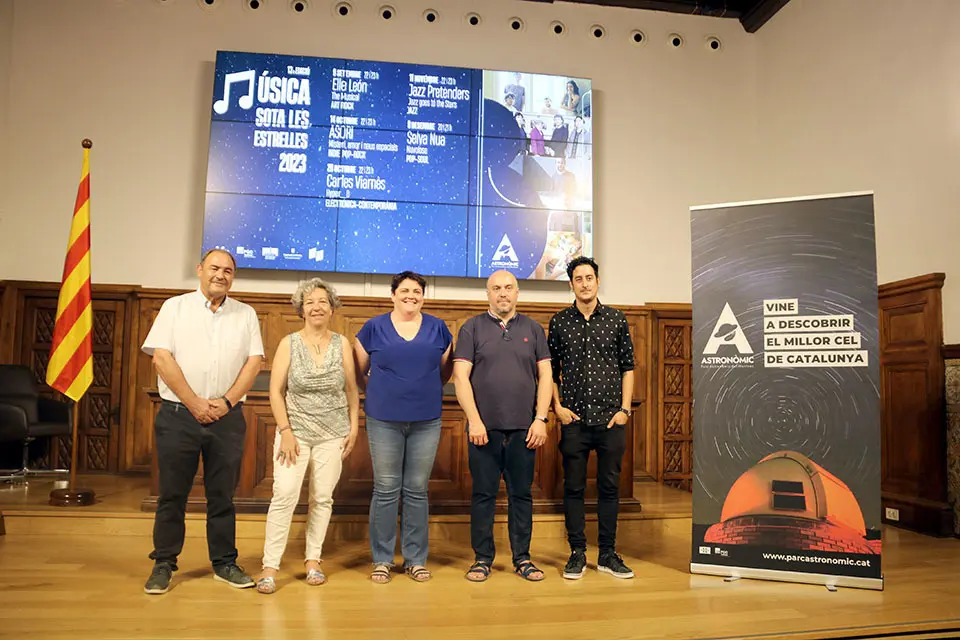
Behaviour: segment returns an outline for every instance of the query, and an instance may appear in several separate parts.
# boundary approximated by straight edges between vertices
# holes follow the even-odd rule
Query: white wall
[[[593,77],[596,94],[596,255],[602,266],[602,298],[610,303],[683,302],[690,300],[688,205],[868,189],[876,191],[879,276],[881,283],[940,270],[949,274],[944,294],[946,342],[960,342],[960,288],[952,284],[960,253],[952,248],[960,234],[958,161],[960,125],[960,3],[950,0],[793,0],[754,36],[745,33],[736,21],[623,9],[499,0],[404,0],[395,19],[386,23],[376,15],[380,0],[355,0],[351,18],[334,18],[331,0],[313,0],[307,13],[293,14],[287,0],[267,0],[257,13],[246,10],[241,0],[221,0],[214,10],[201,9],[197,0],[0,0],[0,139],[5,141],[0,167],[0,278],[58,281],[80,166],[80,139],[92,137],[93,277],[98,282],[188,288],[200,243],[214,55],[217,48],[485,67]],[[236,281],[238,290],[287,292],[301,273],[246,272]],[[344,294],[385,295],[387,279],[346,274],[332,276]],[[481,296],[476,280],[438,279],[429,295],[446,299]],[[559,283],[526,283],[525,300],[566,300],[570,294]],[[718,35],[725,45],[719,54],[704,48],[706,34]],[[676,51],[665,42],[673,30],[684,34],[687,44]],[[429,26],[420,15],[428,6],[440,10],[440,21]],[[604,24],[609,34],[599,42],[587,33],[592,23]],[[515,34],[506,24],[514,14],[526,20],[526,30]],[[637,48],[628,38],[634,27],[646,32],[647,43]],[[565,22],[568,33],[556,38],[548,28],[554,18]],[[480,27],[468,27],[462,17],[472,10],[485,19]]]
[[[944,304],[945,342],[960,343],[960,282],[960,217],[960,13],[960,4],[954,0],[793,0],[758,32],[758,126],[762,157],[757,169],[757,186],[750,198],[860,190],[875,190],[879,279],[881,283],[933,272],[945,272]]]
[[[13,32],[13,20],[14,0],[0,0],[0,141],[9,142],[8,133],[9,93]],[[0,196],[0,254],[7,250],[4,236],[6,229],[5,220],[10,218],[9,202],[4,198]],[[10,193],[8,186],[9,158],[10,154],[0,152],[0,193]]]
[[[9,213],[0,217],[0,278],[58,281],[79,173],[82,137],[92,138],[93,275],[96,282],[168,287],[193,287],[192,268],[199,253],[214,58],[217,49],[348,57],[529,71],[593,77],[595,93],[596,255],[602,267],[602,297],[608,302],[689,301],[689,204],[739,199],[755,167],[755,42],[736,21],[568,4],[544,5],[512,0],[415,0],[391,2],[401,12],[389,23],[378,18],[379,0],[354,0],[355,14],[346,20],[332,16],[333,0],[310,0],[312,8],[300,15],[289,10],[289,0],[267,0],[257,13],[245,9],[241,0],[222,0],[214,11],[201,9],[196,0],[21,0],[0,0],[14,5],[6,146],[10,187],[0,201]],[[237,278],[238,291],[289,291],[300,274],[248,272]],[[336,274],[342,294],[380,294],[386,292],[385,279]],[[482,297],[477,280],[442,279],[430,293],[443,298]],[[560,282],[524,285],[524,299],[567,300],[570,294]],[[667,45],[667,35],[674,30],[685,35],[688,44],[677,51]],[[706,49],[704,37],[717,34],[725,45],[719,54]],[[650,41],[638,48],[628,38],[631,29],[642,28]],[[607,38],[596,41],[587,31],[595,21],[608,28]],[[421,19],[427,6],[440,10],[441,20],[431,26]],[[526,20],[526,30],[515,34],[506,24],[514,14]],[[564,20],[568,33],[557,38],[548,27],[552,19]],[[476,10],[484,19],[479,28],[465,25],[463,15]],[[660,265],[657,271],[639,269],[640,264]]]

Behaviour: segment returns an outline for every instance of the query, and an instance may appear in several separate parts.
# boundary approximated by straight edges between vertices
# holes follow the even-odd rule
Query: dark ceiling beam
[[[789,0],[564,0],[575,3],[648,10],[738,19],[747,32],[754,33],[758,30],[789,2]],[[555,0],[525,0],[527,1],[553,4]]]
[[[750,9],[744,12],[740,19],[741,24],[748,33],[754,33],[758,30],[789,2],[789,0],[758,0]]]
[[[650,10],[695,15],[700,15],[716,17],[741,18],[742,12],[739,7],[742,1],[706,0],[575,0],[565,0],[570,2],[603,6]],[[526,1],[553,4],[555,0],[528,0]]]

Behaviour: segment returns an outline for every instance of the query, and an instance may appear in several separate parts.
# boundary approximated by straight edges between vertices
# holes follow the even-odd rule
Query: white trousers
[[[298,439],[300,452],[294,465],[288,466],[275,459],[280,447],[281,435],[277,434],[274,445],[274,475],[273,494],[267,516],[263,562],[263,568],[279,569],[281,559],[287,543],[293,515],[298,502],[304,478],[309,467],[311,472],[310,477],[305,561],[311,560],[320,561],[322,548],[332,511],[334,490],[341,475],[342,465],[341,459],[343,440],[339,438],[327,441],[311,447]]]

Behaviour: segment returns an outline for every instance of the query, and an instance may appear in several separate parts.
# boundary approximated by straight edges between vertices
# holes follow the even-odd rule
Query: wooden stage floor
[[[275,596],[262,596],[251,590],[237,591],[213,580],[206,558],[203,515],[189,514],[185,549],[170,592],[162,596],[145,596],[141,590],[150,568],[152,515],[138,510],[146,491],[146,479],[91,475],[79,483],[96,489],[100,502],[84,509],[60,509],[44,505],[52,482],[34,479],[27,488],[0,487],[0,509],[5,535],[0,536],[0,637],[63,638],[296,638],[555,639],[696,638],[960,638],[960,540],[932,538],[892,527],[884,527],[884,592],[843,589],[831,594],[824,587],[749,580],[727,583],[720,578],[690,575],[690,495],[656,485],[637,485],[644,512],[620,520],[619,548],[637,578],[621,581],[592,570],[580,581],[564,581],[560,574],[568,553],[561,516],[537,516],[532,554],[548,576],[541,584],[528,583],[506,571],[509,561],[505,522],[497,522],[497,543],[501,553],[489,582],[473,585],[462,578],[471,558],[467,518],[454,516],[435,518],[431,525],[431,582],[418,585],[399,573],[388,585],[375,585],[366,578],[369,565],[365,517],[334,517],[325,547],[327,586],[309,587],[302,581],[303,517],[297,515]],[[239,563],[254,574],[260,566],[264,515],[238,516]],[[588,540],[595,540],[596,526],[588,527]],[[592,545],[587,558],[594,563],[597,551]]]

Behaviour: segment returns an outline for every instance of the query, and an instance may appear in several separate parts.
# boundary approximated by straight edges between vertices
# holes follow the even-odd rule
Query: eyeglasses
[[[509,333],[509,329],[503,329],[502,334],[502,338],[507,341],[511,341],[512,339]]]

